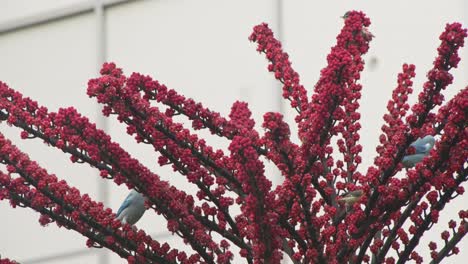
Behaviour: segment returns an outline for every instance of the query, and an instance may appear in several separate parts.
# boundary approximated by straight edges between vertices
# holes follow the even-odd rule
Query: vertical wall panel
[[[81,2],[84,0],[43,0],[39,1],[19,0],[2,0],[0,3],[0,23],[14,20],[23,18],[23,17],[37,14],[39,12],[48,11],[52,9],[67,7],[71,4]]]
[[[0,35],[0,79],[11,87],[39,102],[39,104],[47,106],[50,111],[55,111],[60,107],[73,106],[92,120],[96,119],[97,108],[95,102],[87,98],[86,93],[87,80],[95,75],[95,43],[94,20],[92,15],[84,15],[60,21],[5,34]],[[10,208],[7,202],[0,202],[0,214],[3,220],[0,229],[0,247],[3,255],[19,260],[23,260],[78,248],[85,248],[85,238],[78,234],[64,229],[58,229],[54,223],[46,228],[41,227],[38,222],[39,214],[23,208],[15,209]],[[69,184],[77,187],[84,193],[90,193],[91,197],[96,197],[96,186],[97,172],[86,165],[71,164],[69,156],[56,149],[47,146],[37,139],[23,140],[19,139],[20,130],[9,127],[3,122],[0,127],[0,131],[14,141],[15,144],[28,154],[50,173],[55,173],[59,178],[67,180]]]

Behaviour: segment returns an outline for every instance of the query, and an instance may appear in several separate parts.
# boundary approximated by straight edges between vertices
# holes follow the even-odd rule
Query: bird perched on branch
[[[428,155],[430,151],[433,147],[435,143],[435,139],[432,135],[428,135],[423,138],[420,138],[413,142],[410,146],[410,147],[414,147],[415,151],[415,154],[407,155],[403,157],[402,162],[402,163],[405,168],[409,168],[413,167],[418,163],[422,161],[424,157]]]
[[[117,214],[117,218],[123,223],[128,223],[126,224],[134,225],[142,216],[146,210],[145,205],[145,197],[141,194],[134,190],[132,190],[126,198],[118,210]]]
[[[357,202],[362,197],[363,193],[363,191],[361,190],[356,190],[354,191],[348,192],[344,194],[337,199],[338,202],[346,204],[348,206],[350,206]]]

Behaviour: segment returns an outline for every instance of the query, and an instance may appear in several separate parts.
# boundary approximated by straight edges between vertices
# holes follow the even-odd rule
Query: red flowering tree
[[[138,143],[150,144],[159,155],[159,165],[169,165],[199,189],[195,195],[188,194],[160,178],[134,158],[106,134],[73,108],[65,108],[53,113],[0,82],[0,119],[5,123],[21,128],[21,138],[39,138],[47,144],[71,155],[71,162],[86,163],[100,171],[102,177],[136,190],[147,196],[147,209],[163,216],[167,221],[167,229],[191,247],[192,251],[182,251],[162,241],[156,241],[144,232],[117,220],[113,211],[43,169],[0,134],[0,160],[5,165],[0,172],[0,199],[9,200],[12,207],[28,207],[40,213],[39,223],[46,225],[53,222],[89,238],[87,246],[106,247],[132,263],[276,263],[286,258],[295,263],[403,263],[410,260],[420,263],[424,261],[415,248],[437,220],[446,204],[464,193],[463,185],[467,178],[468,140],[468,86],[445,104],[441,92],[452,83],[451,71],[460,61],[458,53],[468,33],[459,23],[448,24],[440,37],[441,42],[436,59],[416,103],[411,108],[407,101],[413,90],[414,65],[404,64],[391,98],[388,103],[374,165],[365,170],[359,167],[361,160],[359,100],[361,96],[360,75],[364,67],[363,55],[368,51],[372,35],[368,30],[369,20],[363,13],[352,11],[344,15],[344,24],[313,92],[308,92],[293,69],[287,55],[266,24],[257,25],[249,39],[257,44],[257,51],[265,54],[269,62],[268,69],[282,84],[284,98],[297,113],[295,120],[300,142],[292,142],[290,128],[279,112],[264,113],[263,131],[256,131],[247,103],[235,102],[227,118],[193,100],[188,99],[147,76],[135,73],[128,77],[113,63],[104,64],[100,77],[89,81],[87,93],[103,105],[103,113],[107,116],[116,116]],[[457,244],[466,235],[468,210],[462,209],[448,224],[449,229],[441,234],[442,241],[429,243],[432,263],[438,263],[446,257],[459,252]],[[437,137],[435,146],[426,157],[413,168],[403,169],[402,158],[412,151],[411,143],[426,134]],[[208,146],[195,132],[204,129],[231,142],[227,151]],[[283,176],[282,182],[274,187],[264,169],[264,159],[274,163]],[[182,124],[173,120],[176,115],[185,116],[189,122]],[[343,195],[347,192],[354,193],[353,199]],[[7,258],[0,263],[11,263]]]

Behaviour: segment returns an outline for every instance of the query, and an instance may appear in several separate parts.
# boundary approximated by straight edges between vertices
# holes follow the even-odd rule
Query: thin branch
[[[429,229],[431,222],[432,224],[432,220],[431,213],[424,218],[422,222],[417,228],[417,229],[409,243],[405,245],[404,251],[399,255],[399,259],[397,262],[397,264],[405,263],[408,259],[411,253],[418,244],[420,239],[425,231]],[[440,197],[438,202],[431,206],[430,211],[435,210],[439,211],[443,209],[448,202],[450,201],[453,194],[460,183],[467,180],[467,176],[468,170],[466,167],[464,171],[459,174],[455,179],[455,187],[450,188]]]
[[[430,264],[434,264],[441,263],[442,260],[449,255],[451,251],[457,244],[457,243],[461,241],[466,234],[468,229],[468,222],[464,222],[464,231],[460,231],[456,232],[453,236],[448,242],[439,252],[435,258],[434,257],[430,263]]]

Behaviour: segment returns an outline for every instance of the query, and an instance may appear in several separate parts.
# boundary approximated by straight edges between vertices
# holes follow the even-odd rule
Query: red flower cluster
[[[385,123],[382,127],[383,134],[380,137],[380,141],[381,145],[377,147],[377,152],[381,155],[375,159],[375,165],[376,165],[383,169],[388,168],[390,164],[388,163],[389,159],[383,158],[393,155],[396,151],[397,146],[401,145],[405,135],[408,131],[407,125],[403,120],[409,108],[408,99],[409,96],[413,91],[412,87],[413,83],[411,79],[415,77],[415,66],[404,64],[403,67],[403,72],[398,74],[398,85],[394,90],[392,94],[392,98],[387,105],[388,114],[385,114],[383,118]]]
[[[289,60],[289,56],[287,53],[283,52],[281,43],[273,36],[273,33],[266,23],[264,23],[254,27],[254,32],[250,35],[249,40],[258,43],[257,51],[264,53],[270,62],[268,66],[268,71],[273,72],[276,79],[280,81],[283,85],[283,97],[291,102],[291,106],[297,110],[299,114],[307,108],[308,101],[306,91],[303,85],[300,84],[299,74],[293,69]],[[300,115],[299,119],[303,116]]]
[[[36,163],[30,160],[27,155],[21,152],[8,140],[0,133],[0,162],[7,165],[7,174],[0,170],[0,199],[9,199],[12,206],[30,207],[42,214],[39,221],[43,226],[55,221],[58,226],[74,230],[90,238],[87,246],[92,246],[96,242],[114,251],[123,257],[134,255],[141,260],[149,259],[153,261],[161,261],[165,263],[170,263],[174,261],[177,251],[164,250],[159,243],[153,240],[141,230],[134,230],[127,224],[120,230],[121,224],[116,218],[115,214],[101,203],[94,202],[88,195],[81,195],[78,189],[68,186],[64,180],[60,180],[54,175],[50,175]]]
[[[18,262],[11,260],[8,258],[0,258],[0,264],[18,264]]]
[[[299,136],[303,143],[303,155],[308,157],[309,164],[315,162],[317,158],[323,162],[326,152],[328,155],[327,147],[330,143],[331,136],[335,135],[339,132],[344,132],[345,140],[351,143],[354,141],[344,130],[343,126],[347,126],[355,135],[359,127],[359,123],[354,123],[359,119],[358,115],[355,111],[359,105],[357,101],[360,97],[360,85],[356,83],[360,78],[360,73],[364,68],[364,62],[361,57],[368,51],[369,45],[369,39],[364,37],[362,33],[370,24],[369,19],[359,12],[349,12],[346,16],[345,21],[345,25],[340,33],[337,37],[337,44],[332,48],[330,53],[327,57],[328,66],[321,70],[321,76],[315,87],[311,102],[304,114],[306,117],[299,125]],[[322,174],[323,168],[315,167],[315,173]],[[339,121],[341,126],[336,126]],[[351,147],[355,144],[347,144]]]
[[[438,221],[446,204],[464,193],[464,184],[467,180],[468,138],[468,86],[446,104],[441,93],[453,80],[450,70],[457,67],[459,60],[458,53],[468,33],[459,23],[448,24],[440,38],[441,42],[435,62],[416,104],[409,106],[408,99],[414,89],[415,66],[404,64],[391,98],[388,103],[374,165],[364,172],[358,168],[361,161],[359,100],[362,88],[358,82],[364,66],[363,55],[368,51],[373,35],[369,32],[370,20],[361,12],[352,11],[345,14],[343,28],[329,55],[313,94],[309,97],[281,44],[266,24],[256,25],[249,39],[257,44],[257,51],[264,53],[269,63],[268,68],[283,85],[283,96],[298,113],[295,119],[300,142],[292,142],[290,128],[280,113],[268,112],[263,117],[263,134],[255,130],[255,123],[248,104],[235,101],[227,118],[192,99],[188,99],[148,76],[134,73],[128,77],[113,63],[104,63],[100,77],[89,80],[87,93],[103,105],[103,113],[107,116],[115,115],[137,142],[148,144],[159,154],[158,165],[168,165],[198,188],[197,194],[190,195],[165,181],[126,152],[122,147],[73,108],[65,108],[53,113],[0,82],[0,120],[22,129],[21,138],[40,138],[47,144],[70,154],[72,162],[85,163],[100,171],[102,177],[137,190],[146,197],[148,206],[167,220],[167,230],[182,238],[192,249],[185,252],[172,248],[166,243],[153,240],[144,232],[119,223],[112,211],[38,166],[0,134],[0,161],[6,165],[6,171],[0,171],[0,200],[9,199],[12,206],[30,207],[41,214],[39,221],[43,226],[53,222],[90,238],[86,245],[108,247],[130,263],[234,263],[237,256],[248,263],[279,263],[286,256],[295,263],[368,263],[401,263],[411,260],[421,264],[424,259],[416,250],[422,236]],[[468,213],[463,209],[441,235],[444,245],[429,243],[432,259],[436,262],[459,252],[457,244],[466,233]],[[431,134],[437,138],[434,148],[414,168],[402,171],[401,161],[415,139]],[[207,128],[211,133],[230,141],[227,150],[215,149],[194,132]],[[265,160],[273,162],[284,180],[275,187],[265,171]],[[191,123],[192,130],[174,119],[179,114]]]

